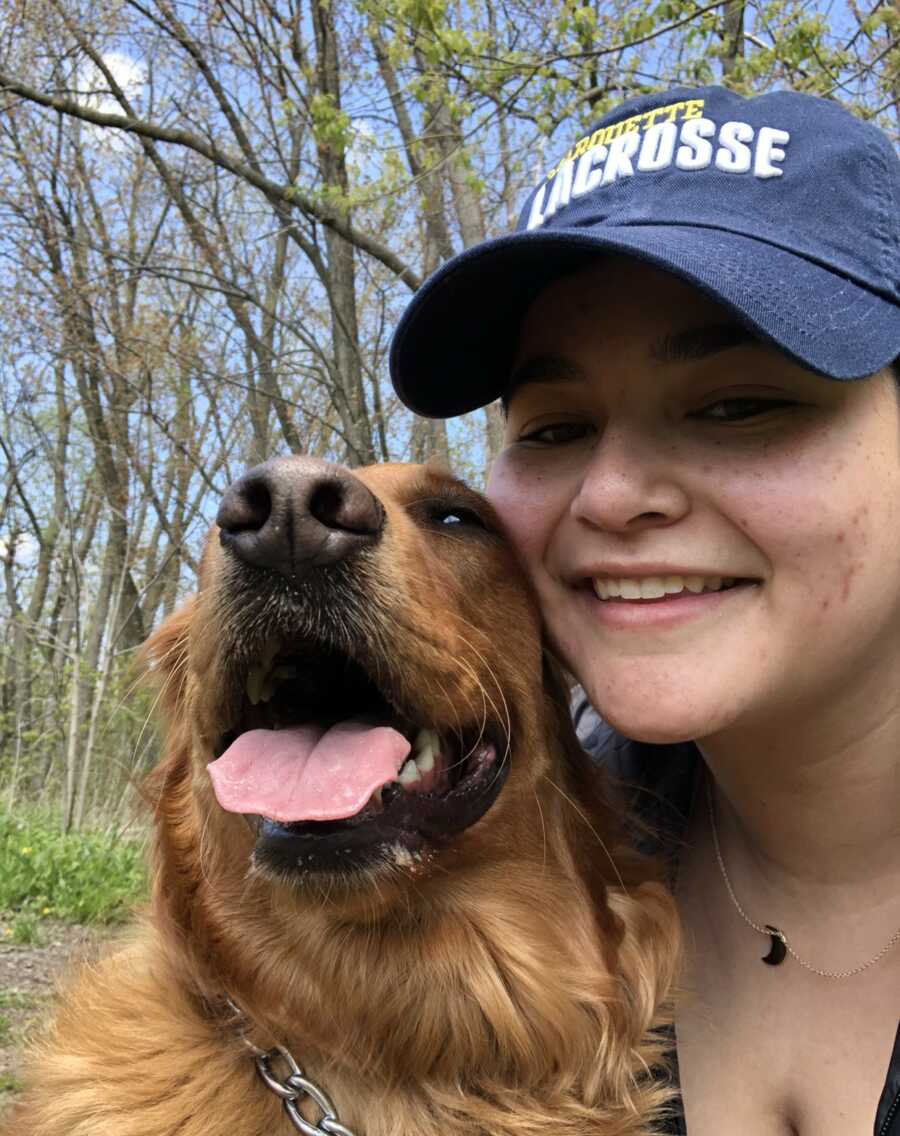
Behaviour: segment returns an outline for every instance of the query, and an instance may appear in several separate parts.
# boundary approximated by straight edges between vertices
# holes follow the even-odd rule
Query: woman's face
[[[519,335],[504,448],[492,467],[488,491],[531,575],[556,650],[606,719],[630,737],[651,741],[701,739],[733,726],[766,725],[822,707],[866,684],[900,681],[900,407],[890,374],[848,384],[820,378],[744,334],[726,310],[675,278],[625,258],[612,260],[552,284],[533,303]]]

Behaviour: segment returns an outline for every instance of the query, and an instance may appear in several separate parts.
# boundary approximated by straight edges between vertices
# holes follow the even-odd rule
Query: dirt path
[[[49,921],[40,923],[41,945],[16,946],[5,942],[10,924],[0,913],[0,1113],[18,1088],[22,1042],[29,1032],[39,1024],[47,1010],[56,979],[69,963],[95,952],[108,933],[98,929]]]

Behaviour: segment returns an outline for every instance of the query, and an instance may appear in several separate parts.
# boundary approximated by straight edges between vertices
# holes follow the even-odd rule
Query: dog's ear
[[[196,604],[196,596],[191,596],[163,621],[147,640],[141,649],[140,660],[145,673],[159,689],[162,708],[167,715],[171,715],[179,703],[186,678],[190,628]]]

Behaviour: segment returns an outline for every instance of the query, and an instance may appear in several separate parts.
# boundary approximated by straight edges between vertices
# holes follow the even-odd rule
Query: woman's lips
[[[677,625],[717,611],[725,605],[745,597],[761,584],[759,580],[712,576],[673,576],[636,577],[592,577],[581,590],[590,604],[595,618],[603,625],[614,628],[661,628]]]

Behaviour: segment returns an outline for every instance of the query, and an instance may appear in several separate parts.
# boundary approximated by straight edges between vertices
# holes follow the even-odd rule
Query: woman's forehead
[[[686,364],[702,365],[705,360],[748,345],[789,361],[759,339],[723,306],[678,279],[644,264],[612,257],[578,273],[558,279],[534,300],[520,329],[512,366],[502,396],[507,405],[514,394],[532,385],[590,382],[599,374],[618,371],[621,363],[632,363],[655,374],[682,373]]]
[[[609,257],[576,272],[556,279],[538,294],[528,309],[520,329],[517,356],[534,342],[561,341],[590,332],[591,338],[629,338],[653,345],[662,336],[701,325],[740,325],[726,308],[693,286],[664,271],[631,258]]]

